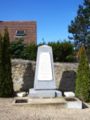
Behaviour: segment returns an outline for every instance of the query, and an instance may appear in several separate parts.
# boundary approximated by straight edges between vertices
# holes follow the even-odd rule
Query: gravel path
[[[48,105],[43,107],[37,106],[39,107],[34,106],[30,107],[31,106],[14,106],[11,104],[13,101],[13,99],[1,99],[0,97],[0,120],[90,120],[90,111],[89,107],[88,109],[79,110],[73,109],[61,109],[57,106],[50,106]]]

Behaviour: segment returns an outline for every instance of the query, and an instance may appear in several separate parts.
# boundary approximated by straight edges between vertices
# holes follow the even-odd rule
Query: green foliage
[[[68,28],[69,33],[72,33],[73,37],[70,37],[75,40],[75,45],[77,49],[83,44],[86,48],[88,45],[89,43],[90,45],[90,0],[84,0],[84,1],[83,5],[79,5],[78,12],[77,10],[77,15],[74,20],[71,21],[71,23]]]
[[[61,42],[63,43],[57,42],[51,42],[47,44],[50,45],[52,47],[53,51],[54,61],[57,62],[57,61],[60,62],[70,62],[74,60],[73,53],[73,45],[71,43],[67,42]]]
[[[67,62],[71,62],[75,61],[75,59],[73,54],[66,56],[66,60]]]
[[[17,39],[19,40],[16,40],[12,42],[11,43],[10,47],[11,55],[12,58],[20,58],[32,60],[36,60],[37,46],[36,44],[32,43],[28,45],[24,44],[23,40],[21,39]]]
[[[10,46],[11,56],[13,58],[21,58],[22,57],[22,53],[25,47],[25,44],[23,43],[23,39],[16,39],[12,42],[11,42]]]
[[[28,44],[30,45],[26,45],[22,42],[24,41],[19,40],[17,41],[15,41],[11,43],[11,48],[10,46],[11,52],[12,59],[13,58],[21,58],[31,60],[36,60],[37,52],[37,47],[41,45],[44,45],[42,44],[37,45],[33,43]],[[54,58],[54,61],[57,62],[57,61],[60,62],[72,62],[74,60],[73,53],[73,45],[71,43],[67,42],[59,43],[61,42],[51,42],[47,44],[51,46],[52,46]]]
[[[37,52],[37,45],[33,43],[28,45],[24,48],[24,49],[22,53],[22,57],[23,59],[36,60]]]
[[[9,35],[7,29],[5,29],[4,32],[4,36],[2,36],[4,37],[0,36],[0,97],[9,97],[13,96],[14,92],[13,89],[13,84],[12,79],[11,75],[12,77],[11,70],[11,63],[10,56],[9,41]]]
[[[90,98],[90,72],[88,60],[85,52],[85,48],[83,47],[81,47],[79,51],[79,64],[77,74],[76,84],[76,88],[75,92],[77,97],[78,97],[82,100],[84,101],[88,101]]]
[[[1,95],[1,87],[3,78],[2,80],[3,73],[3,69],[2,60],[2,37],[0,33],[0,97]]]

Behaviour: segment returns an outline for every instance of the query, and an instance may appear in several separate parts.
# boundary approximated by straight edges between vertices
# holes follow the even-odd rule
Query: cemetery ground
[[[28,106],[30,105],[24,106],[25,105],[21,106],[16,106],[12,104],[14,99],[15,98],[0,98],[0,120],[90,120],[90,108],[82,109],[72,109],[60,108],[60,106],[52,105],[53,106],[48,105],[42,106]]]

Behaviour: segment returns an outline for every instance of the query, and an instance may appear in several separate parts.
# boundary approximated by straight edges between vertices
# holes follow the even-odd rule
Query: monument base
[[[32,88],[32,89],[29,90],[29,95],[30,97],[39,98],[46,98],[51,97],[52,98],[57,97],[61,97],[62,95],[63,94],[59,91],[55,90],[36,90]]]

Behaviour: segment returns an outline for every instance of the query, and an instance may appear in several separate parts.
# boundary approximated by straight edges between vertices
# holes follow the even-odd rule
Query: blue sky
[[[68,25],[69,25],[71,21],[76,16],[77,8],[78,10],[78,5],[83,3],[83,0],[0,0],[0,20],[6,21],[25,20],[25,21],[28,20],[34,21],[33,20],[37,22],[37,43],[39,43],[43,41],[43,38],[45,42],[61,40],[62,42],[64,39],[68,39],[68,34],[69,36],[68,29]]]

